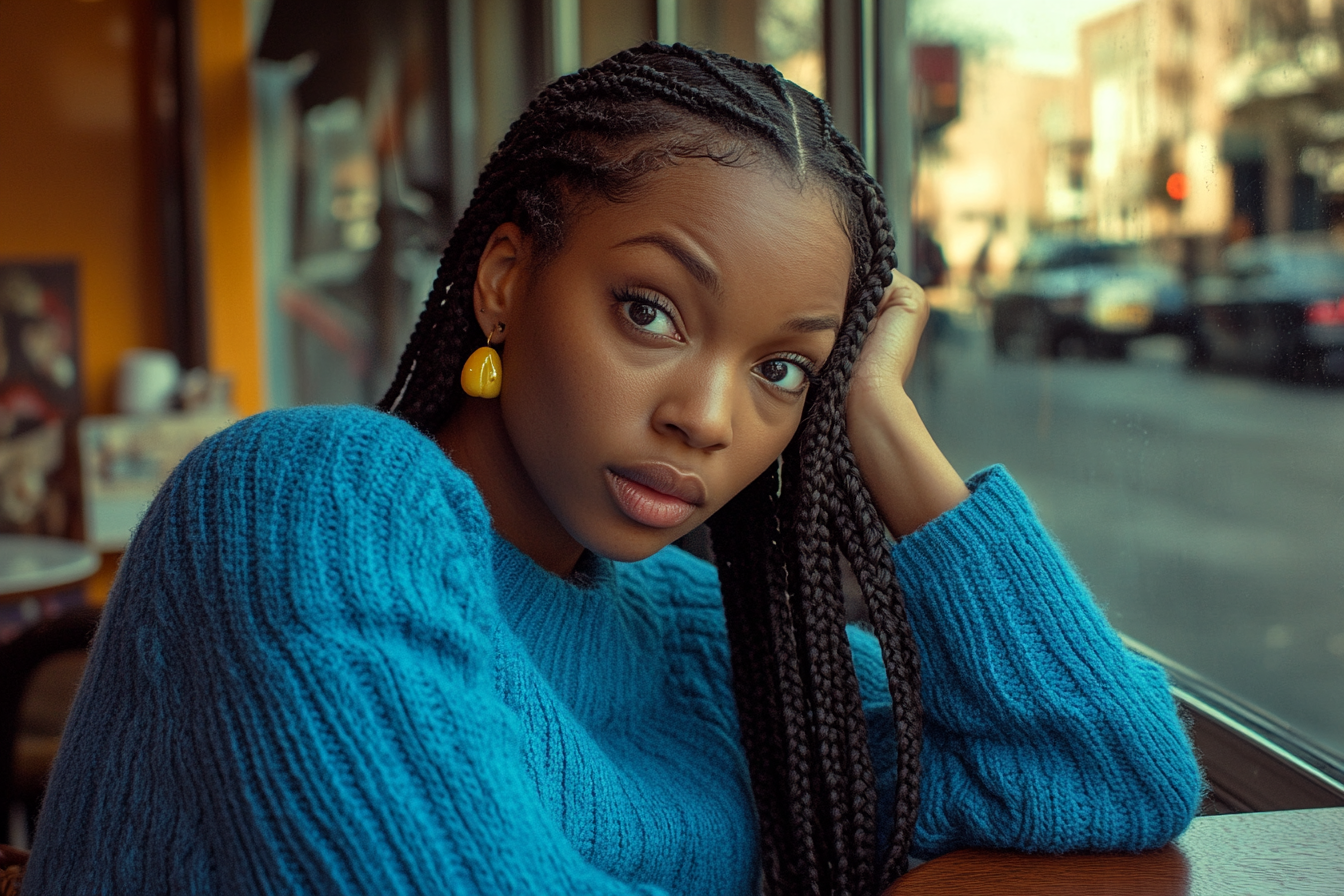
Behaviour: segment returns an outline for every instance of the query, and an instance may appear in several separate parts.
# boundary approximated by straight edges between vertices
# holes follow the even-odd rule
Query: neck
[[[545,570],[563,578],[571,576],[584,549],[561,525],[534,487],[507,434],[498,400],[467,398],[437,435],[436,441],[456,466],[473,479],[489,510],[496,531]]]

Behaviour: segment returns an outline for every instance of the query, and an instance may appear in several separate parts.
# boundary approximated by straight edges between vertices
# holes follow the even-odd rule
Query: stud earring
[[[502,337],[505,327],[504,323],[499,322],[488,336],[486,345],[473,352],[463,367],[461,375],[461,384],[464,391],[469,396],[490,399],[496,398],[500,394],[502,374],[502,364],[498,352],[490,345],[496,333]]]

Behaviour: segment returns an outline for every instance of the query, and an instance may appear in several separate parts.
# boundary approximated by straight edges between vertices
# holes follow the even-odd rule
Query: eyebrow
[[[720,283],[718,275],[712,268],[685,247],[675,240],[661,234],[655,233],[637,236],[618,243],[618,247],[643,244],[658,247],[676,259],[691,275],[701,285],[715,293],[720,292]]]
[[[805,333],[832,331],[838,332],[840,328],[840,320],[833,316],[823,316],[821,317],[801,317],[790,319],[784,323],[782,329],[792,332]]]
[[[618,243],[617,248],[632,245],[650,245],[660,248],[683,265],[696,281],[716,294],[721,293],[721,285],[717,272],[676,240],[659,233],[653,233],[636,236]],[[828,315],[816,317],[796,317],[783,323],[781,330],[802,334],[828,331],[839,332],[840,322],[837,317]]]

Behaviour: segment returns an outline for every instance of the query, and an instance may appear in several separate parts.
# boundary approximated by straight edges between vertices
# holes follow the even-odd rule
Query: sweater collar
[[[646,599],[621,586],[622,565],[586,552],[573,576],[565,580],[545,570],[492,529],[491,555],[501,614],[542,675],[577,717],[591,724],[604,725],[629,717],[634,704],[652,698],[652,686],[663,677],[656,672],[662,656],[661,622]]]

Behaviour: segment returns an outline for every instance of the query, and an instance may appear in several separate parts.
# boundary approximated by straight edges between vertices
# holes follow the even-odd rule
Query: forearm
[[[907,595],[907,608],[920,643],[924,676],[922,693],[926,714],[925,808],[921,817],[921,842],[932,851],[973,844],[1051,851],[1075,849],[1140,849],[1160,845],[1185,827],[1200,798],[1199,773],[1161,672],[1125,649],[1006,471],[995,469],[972,479],[976,497],[897,546],[893,556]]]
[[[850,440],[855,459],[884,522],[894,534],[905,536],[961,503],[969,494],[963,480],[935,443],[909,397],[902,391],[896,391],[851,410]]]

